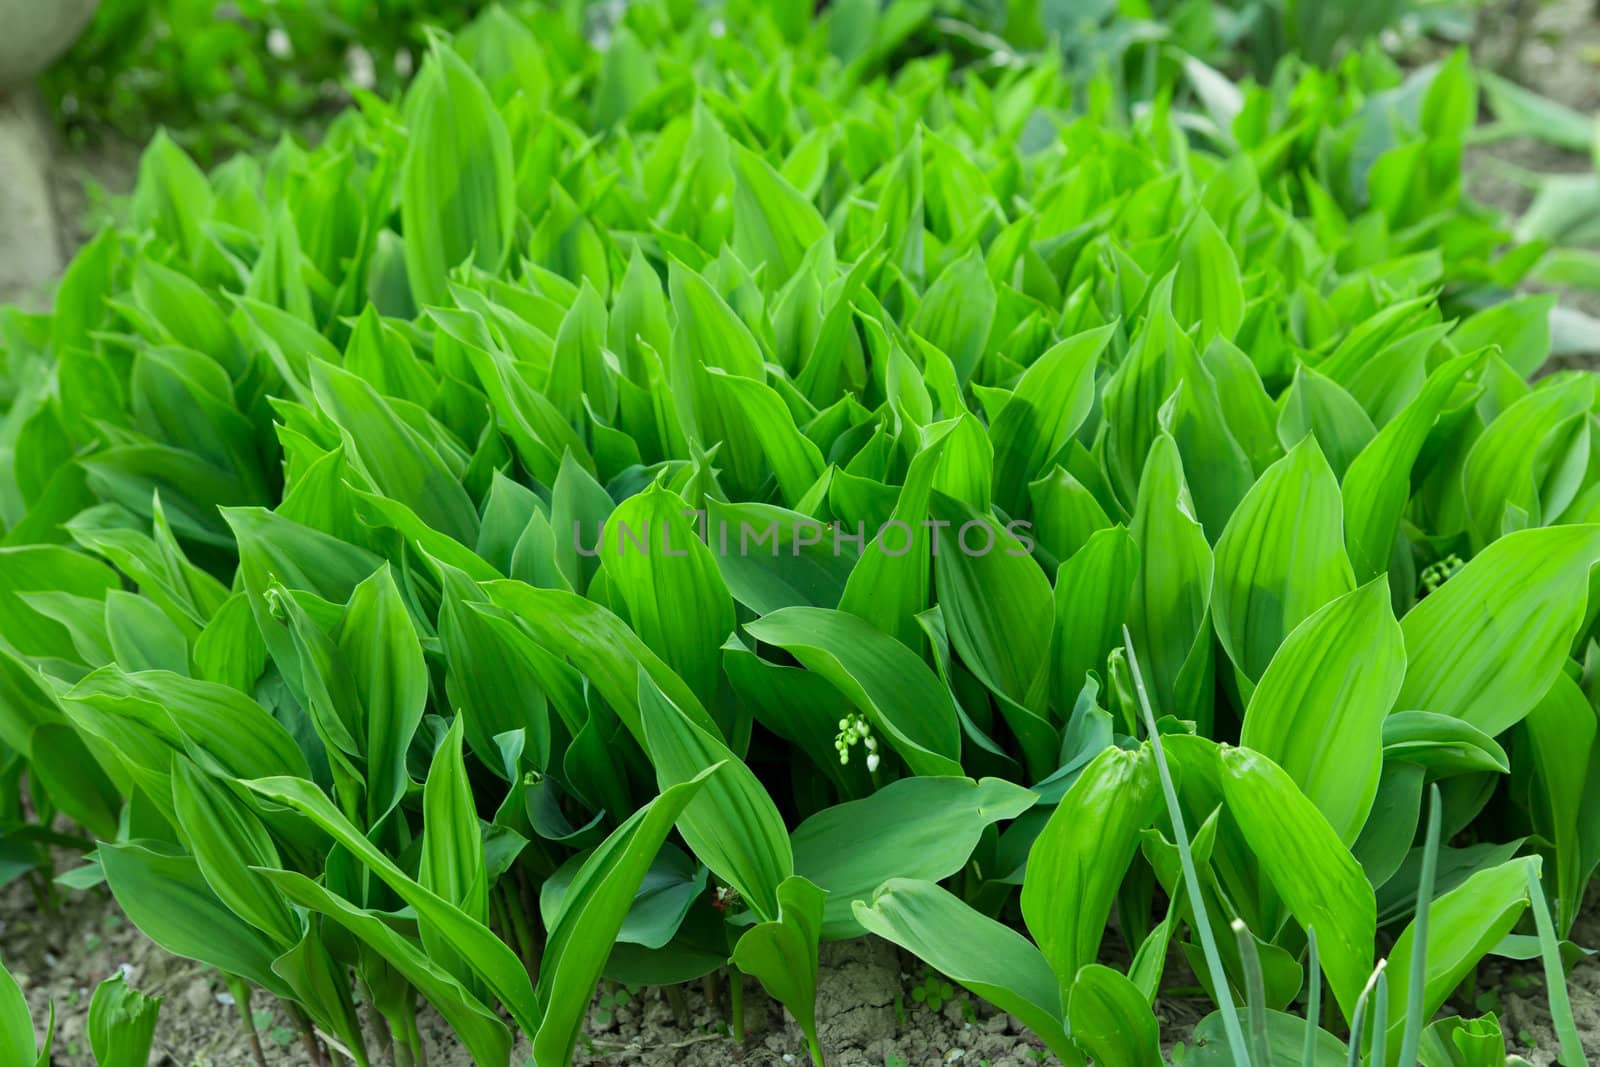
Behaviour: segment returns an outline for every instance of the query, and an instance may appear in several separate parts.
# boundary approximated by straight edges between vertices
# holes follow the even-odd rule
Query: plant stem
[[[729,990],[731,1010],[731,1024],[735,1040],[743,1045],[745,1038],[743,1007],[743,974],[731,964],[728,966],[729,980]]]
[[[299,1030],[302,1042],[314,1067],[327,1067],[327,1061],[320,1042],[317,1037],[313,1023],[302,1008],[294,1001],[285,1001],[290,1015],[294,1020]]]
[[[250,1049],[252,1058],[257,1067],[267,1067],[264,1053],[253,1018],[250,1006],[250,991],[248,983],[237,977],[224,973],[222,977],[234,1000],[235,1006],[239,1013],[242,1024]]]
[[[1129,629],[1124,625],[1123,631],[1128,664],[1149,739],[1165,801],[1172,824],[1196,930],[1201,939],[1203,952],[1221,1014],[1235,1067],[1250,1067],[1245,1039],[1207,914],[1202,887],[1194,862],[1178,799]]]
[[[1560,1046],[1559,1062],[1566,1067],[1587,1067],[1588,1063],[1571,1008],[1563,963],[1560,956],[1558,939],[1537,869],[1537,859],[1527,862],[1526,873],[1529,897],[1533,910],[1540,947],[1552,1020]]]
[[[1421,866],[1415,915],[1412,925],[1413,936],[1411,969],[1407,994],[1406,1017],[1399,1061],[1400,1067],[1417,1061],[1423,1029],[1427,1021],[1424,1017],[1423,1001],[1427,975],[1427,941],[1441,832],[1441,797],[1437,783],[1430,785],[1429,815]]]
[[[719,994],[717,983],[717,972],[713,971],[702,977],[702,989],[710,1014],[714,1020],[720,1011]]]
[[[680,1029],[687,1031],[690,1025],[690,1019],[686,999],[681,988],[676,985],[662,986],[662,993],[670,1008],[677,1024]]]
[[[1236,939],[1243,966],[1247,995],[1247,1008],[1251,1031],[1253,1067],[1271,1067],[1272,1061],[1266,1011],[1266,997],[1262,970],[1256,944],[1243,920],[1234,919],[1231,925]]]
[[[427,1067],[428,1063],[427,1052],[421,1037],[414,1000],[412,1001],[409,1013],[409,1025],[412,1055],[417,1067]]]
[[[1308,958],[1307,966],[1309,987],[1306,1005],[1307,1014],[1305,1035],[1301,1062],[1305,1064],[1314,1063],[1317,1050],[1322,991],[1321,986],[1322,979],[1315,927],[1307,926]]]

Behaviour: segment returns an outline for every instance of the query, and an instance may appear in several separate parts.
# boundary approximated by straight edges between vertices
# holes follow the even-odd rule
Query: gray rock
[[[4,190],[0,197],[0,303],[19,302],[34,305],[41,304],[47,289],[62,267],[50,182],[51,131],[42,105],[31,91],[0,94],[0,175],[4,175]]]
[[[0,0],[0,25],[6,28],[0,36],[0,93],[23,84],[50,65],[76,40],[98,7],[98,0]]]

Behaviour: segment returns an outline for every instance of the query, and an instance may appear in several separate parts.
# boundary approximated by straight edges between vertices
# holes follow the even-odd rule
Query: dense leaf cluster
[[[1224,1008],[1195,1034],[1205,1053],[1248,1061],[1230,989],[1248,1002],[1251,1036],[1335,1064],[1363,1026],[1379,1061],[1494,1046],[1494,1022],[1424,1024],[1531,909],[1551,961],[1596,863],[1591,568],[1600,556],[1592,374],[1539,374],[1550,349],[1547,298],[1503,299],[1534,258],[1459,196],[1462,144],[1477,115],[1473,74],[1459,57],[1407,80],[1371,54],[1239,92],[1203,69],[1127,118],[1105,82],[1077,93],[1053,57],[959,66],[941,52],[885,70],[910,21],[898,3],[856,35],[802,3],[635,4],[599,44],[574,19],[491,10],[429,57],[401,99],[362,98],[310,152],[288,142],[205,173],[165,137],[146,152],[127,225],[102,232],[71,265],[49,316],[7,315],[0,464],[0,845],[16,873],[46,862],[49,835],[22,821],[18,784],[100,840],[77,885],[103,877],[131,919],[159,943],[289,999],[366,1063],[352,984],[406,1050],[420,993],[483,1064],[506,1063],[515,1026],[544,1066],[568,1061],[599,978],[670,986],[734,965],[790,1008],[813,1044],[818,941],[879,933],[1020,1018],[1065,1062],[1155,1063],[1157,995],[1170,957],[1184,956]],[[1111,914],[1135,958],[1127,974],[1097,962]]]

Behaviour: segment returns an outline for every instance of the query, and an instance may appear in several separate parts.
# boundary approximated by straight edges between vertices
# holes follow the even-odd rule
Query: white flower
[[[880,763],[880,758],[875,751],[867,755],[866,764],[869,773],[875,773]]]

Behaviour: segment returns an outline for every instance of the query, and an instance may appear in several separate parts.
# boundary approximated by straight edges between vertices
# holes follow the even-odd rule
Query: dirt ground
[[[57,1018],[57,1067],[90,1067],[85,1028],[89,999],[98,982],[122,969],[140,991],[163,998],[152,1067],[248,1067],[254,1063],[236,1008],[215,971],[166,955],[129,924],[103,890],[64,893],[57,911],[41,911],[23,882],[0,889],[0,944],[40,1023],[54,1000]],[[927,977],[919,963],[884,942],[872,938],[825,946],[818,1009],[822,1044],[831,1067],[927,1067],[958,1062],[969,1067],[1031,1067],[1058,1062],[1012,1019],[954,986],[954,995],[935,1012],[912,995]],[[786,1067],[810,1063],[800,1030],[753,980],[745,979],[746,1040],[742,1045],[727,1037],[727,992],[720,988],[714,1010],[698,985],[685,990],[686,1025],[681,1025],[660,989],[629,993],[615,988],[597,999],[576,1063],[630,1067]],[[1516,1051],[1539,1067],[1555,1063],[1556,1043],[1537,963],[1492,960],[1485,965],[1474,1003],[1452,1003],[1448,1010],[1474,1014],[1495,1011]],[[309,1067],[310,1062],[282,1005],[258,992],[251,1006],[267,1063],[275,1067]],[[1580,961],[1569,979],[1573,1008],[1590,1057],[1600,1057],[1600,957]],[[1164,998],[1157,1005],[1167,1048],[1188,1036],[1209,1004],[1198,999]],[[470,1062],[441,1021],[425,1012],[421,1024],[430,1067],[469,1067]],[[1598,894],[1573,934],[1579,945],[1600,945],[1600,899]],[[524,1042],[514,1063],[527,1055]]]

